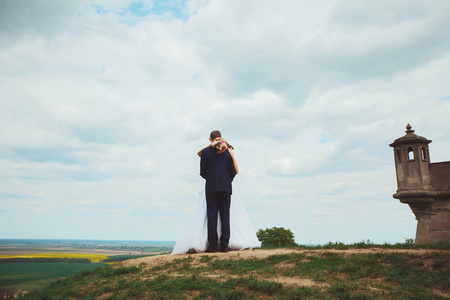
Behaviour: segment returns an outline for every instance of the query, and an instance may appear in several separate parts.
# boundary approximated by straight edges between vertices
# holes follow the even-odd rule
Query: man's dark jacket
[[[213,148],[209,147],[203,150],[201,154],[200,170],[200,174],[206,181],[206,185],[205,190],[206,194],[218,192],[227,192],[232,194],[232,183],[233,179],[236,175],[236,172],[231,155],[227,149],[222,154],[217,154],[217,150]]]

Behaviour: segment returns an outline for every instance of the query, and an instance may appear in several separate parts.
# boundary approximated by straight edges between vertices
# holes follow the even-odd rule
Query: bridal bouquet
[[[233,148],[232,146],[228,144],[226,140],[222,138],[218,138],[214,146],[217,151],[217,154],[221,154],[222,153],[228,148],[234,149]]]

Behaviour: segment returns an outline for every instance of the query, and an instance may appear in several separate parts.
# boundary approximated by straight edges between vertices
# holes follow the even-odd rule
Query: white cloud
[[[378,2],[369,4],[358,1],[287,1],[279,4],[269,1],[213,1],[162,4],[158,2],[100,1],[38,2],[4,1],[0,10],[0,108],[0,202],[5,209],[0,212],[0,238],[89,238],[175,240],[195,204],[200,186],[198,150],[207,145],[209,132],[218,128],[235,148],[241,171],[234,182],[256,228],[282,226],[292,229],[298,241],[304,243],[369,240],[395,242],[414,236],[415,220],[408,207],[391,198],[396,189],[392,152],[388,144],[401,135],[409,122],[418,134],[433,140],[429,150],[432,161],[449,161],[447,123],[450,107],[448,81],[450,66],[450,44],[444,30],[448,27],[448,1]]]

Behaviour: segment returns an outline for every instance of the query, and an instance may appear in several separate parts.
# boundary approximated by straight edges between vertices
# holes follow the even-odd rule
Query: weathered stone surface
[[[429,228],[431,230],[437,230],[446,231],[450,231],[450,220],[435,220],[430,223]]]
[[[398,188],[393,197],[410,206],[418,221],[415,240],[416,244],[434,243],[440,240],[450,240],[450,162],[431,163],[428,144],[432,141],[423,137],[416,135],[409,124],[406,126],[406,135],[395,140],[390,146],[393,147],[394,153],[397,183]]]
[[[435,220],[437,221],[441,221],[445,220],[449,221],[450,219],[450,211],[440,211],[442,212],[438,212],[437,211]]]

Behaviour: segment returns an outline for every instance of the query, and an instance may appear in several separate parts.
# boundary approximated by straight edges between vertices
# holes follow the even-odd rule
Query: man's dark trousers
[[[229,243],[230,235],[230,213],[229,213],[231,201],[231,194],[227,192],[217,192],[213,193],[206,194],[207,208],[208,230],[208,241],[210,245],[209,248],[217,248],[218,241],[217,226],[218,213],[220,213],[221,223],[221,228],[220,247],[222,250],[227,248]]]

